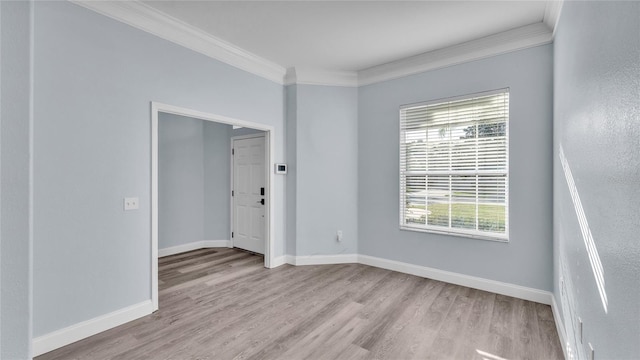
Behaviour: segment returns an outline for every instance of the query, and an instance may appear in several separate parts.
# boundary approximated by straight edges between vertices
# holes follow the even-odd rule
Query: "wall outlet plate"
[[[124,198],[124,210],[126,211],[139,209],[139,198],[137,197],[130,197],[128,198]]]

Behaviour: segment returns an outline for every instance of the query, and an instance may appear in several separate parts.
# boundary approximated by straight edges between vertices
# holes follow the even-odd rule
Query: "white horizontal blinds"
[[[468,97],[402,107],[400,111],[400,148],[401,226],[467,234],[505,238],[508,231],[508,140],[509,94],[507,89]]]

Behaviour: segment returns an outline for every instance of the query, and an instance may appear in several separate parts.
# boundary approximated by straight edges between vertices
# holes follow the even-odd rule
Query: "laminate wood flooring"
[[[234,249],[219,248],[198,250],[159,259],[159,311],[153,314],[40,356],[36,360],[73,359],[374,359],[473,359],[491,360],[512,359],[563,359],[562,352],[550,306],[359,264],[304,266],[297,267],[286,265],[273,269],[263,268],[263,257]]]

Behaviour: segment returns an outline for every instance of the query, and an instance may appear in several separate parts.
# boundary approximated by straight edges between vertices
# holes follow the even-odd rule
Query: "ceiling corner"
[[[551,30],[554,36],[556,28],[560,15],[564,1],[562,0],[548,0],[545,6],[545,10],[543,19],[543,23]]]
[[[343,87],[358,87],[358,76],[357,72],[345,71],[334,71],[322,69],[303,67],[296,67],[287,69],[287,74],[285,78],[285,85],[297,84],[304,85],[340,86]]]

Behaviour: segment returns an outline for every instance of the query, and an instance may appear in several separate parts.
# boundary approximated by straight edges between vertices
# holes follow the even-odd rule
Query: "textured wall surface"
[[[1,198],[0,217],[0,324],[0,359],[24,359],[29,358],[31,343],[31,286],[30,191],[30,146],[32,137],[30,120],[31,32],[31,2],[5,2],[0,4],[0,78],[2,79],[0,91],[0,116],[1,120],[0,139],[0,194]]]
[[[283,125],[283,86],[222,63],[68,2],[35,2],[35,72],[34,257],[34,335],[38,336],[148,300],[151,295],[150,265],[151,223],[150,201],[151,167],[151,100],[158,102],[274,126],[275,161],[282,161],[284,148]],[[274,200],[276,218],[284,219],[284,179],[276,178]],[[283,224],[276,221],[275,256],[284,255]],[[139,196],[140,210],[123,212],[123,197]]]
[[[640,189],[639,185],[640,173],[640,2],[564,2],[554,45],[554,269],[554,292],[562,313],[570,351],[580,358],[588,358],[585,350],[589,341],[594,346],[596,359],[636,359],[640,353],[640,248],[638,238],[640,231]],[[578,316],[583,320],[583,344],[578,338]]]
[[[367,86],[359,88],[359,161],[359,253],[543,290],[552,289],[552,92],[552,46],[546,45]],[[427,233],[399,230],[399,109],[401,105],[503,88],[510,88],[509,162],[510,230],[510,242],[506,243]]]
[[[294,92],[288,93],[287,100],[291,95],[295,95],[295,119],[293,124],[289,123],[287,131],[295,131],[295,165],[288,168],[295,178],[295,200],[287,198],[288,201],[295,201],[295,255],[304,256],[313,255],[356,254],[357,250],[358,233],[357,222],[358,207],[357,200],[358,157],[357,138],[357,88],[308,85],[296,85]],[[342,242],[336,242],[336,230],[342,230],[344,238]]]

